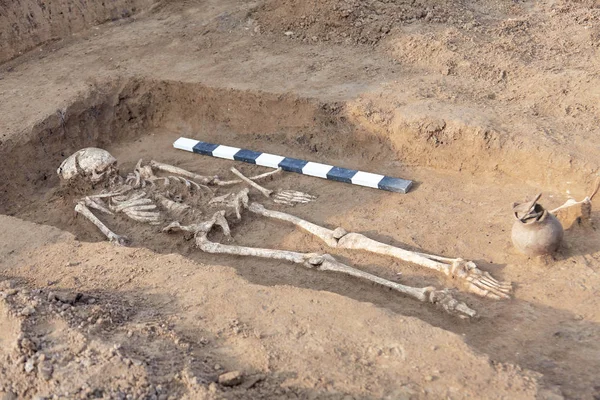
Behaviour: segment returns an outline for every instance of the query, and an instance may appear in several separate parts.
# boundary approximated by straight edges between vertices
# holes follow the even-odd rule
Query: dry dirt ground
[[[555,208],[570,196],[584,198],[600,169],[600,5],[593,1],[509,1],[293,0],[69,1],[0,0],[0,398],[299,399],[599,399],[600,391],[600,213],[593,211],[593,227],[573,225],[554,259],[530,259],[515,252],[510,243],[510,204],[543,191],[542,204]],[[177,151],[170,146],[179,135],[412,179],[417,183],[409,195],[395,194],[286,173],[264,184],[270,188],[298,189],[318,196],[316,202],[283,210],[331,228],[341,226],[387,243],[475,261],[480,268],[514,284],[513,298],[498,302],[455,291],[456,297],[478,311],[480,316],[467,322],[435,308],[349,277],[315,271],[282,262],[204,254],[183,236],[161,234],[156,228],[118,218],[103,219],[116,231],[132,239],[132,247],[117,247],[106,242],[96,228],[72,211],[83,191],[61,186],[55,171],[63,159],[82,147],[95,146],[111,151],[124,174],[141,158],[174,164],[199,173],[226,176],[234,163]],[[250,217],[232,227],[235,244],[305,251],[332,251],[291,226]],[[351,265],[404,284],[455,288],[454,283],[413,265],[362,253],[335,251],[335,255]],[[246,174],[266,172],[264,168],[235,163]],[[239,373],[242,379],[218,380],[225,373]]]

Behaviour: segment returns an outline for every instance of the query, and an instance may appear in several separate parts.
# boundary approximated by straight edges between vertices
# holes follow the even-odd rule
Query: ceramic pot
[[[515,221],[512,228],[512,240],[513,244],[518,251],[529,256],[538,256],[550,254],[557,250],[564,236],[564,231],[560,222],[539,204],[535,204],[531,211],[535,214],[540,215],[538,218],[532,218],[525,220],[520,219],[518,214],[514,211]]]

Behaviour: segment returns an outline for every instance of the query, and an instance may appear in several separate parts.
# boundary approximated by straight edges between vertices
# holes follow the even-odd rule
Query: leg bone
[[[309,222],[289,214],[267,209],[260,204],[254,203],[249,206],[249,210],[260,215],[292,223],[323,240],[329,247],[358,250],[362,250],[393,257],[397,259],[415,264],[438,271],[462,284],[466,291],[485,297],[495,299],[508,298],[512,288],[510,283],[497,281],[489,273],[479,270],[473,262],[467,262],[459,258],[453,259],[409,251],[376,241],[358,233],[347,233],[339,228],[334,231]]]
[[[447,291],[438,291],[434,287],[416,288],[390,281],[348,266],[336,260],[328,254],[320,255],[312,253],[303,253],[281,250],[255,248],[231,245],[225,245],[209,241],[206,232],[199,232],[196,236],[196,244],[203,251],[215,254],[225,254],[243,256],[249,256],[288,261],[313,269],[321,271],[332,271],[352,276],[378,284],[423,302],[440,303],[447,312],[467,318],[476,316],[476,312],[463,303],[453,299]]]

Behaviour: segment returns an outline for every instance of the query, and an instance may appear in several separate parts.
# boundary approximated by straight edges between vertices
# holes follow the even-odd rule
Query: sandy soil
[[[28,0],[3,0],[0,4],[2,11],[0,15],[0,62],[5,62],[35,47],[63,39],[81,31],[104,22],[116,20],[129,17],[154,4],[151,0],[82,1],[76,2],[64,0],[48,2]]]
[[[120,2],[108,11],[102,2],[86,2],[84,9],[68,9],[69,2],[58,2],[60,21],[30,10],[39,3],[11,2],[9,20],[0,20],[0,39],[13,34],[1,49],[0,87],[0,390],[5,398],[366,398],[483,398],[594,399],[600,397],[600,301],[600,240],[595,226],[572,226],[555,258],[529,259],[515,252],[510,243],[510,204],[543,191],[545,207],[559,206],[570,194],[582,199],[599,171],[597,43],[600,11],[593,2],[443,2],[270,0],[251,2],[232,1]],[[348,264],[402,284],[455,288],[455,296],[479,312],[479,317],[467,322],[424,304],[350,277],[310,270],[283,262],[204,254],[186,236],[162,234],[157,228],[117,217],[102,217],[111,228],[133,240],[131,249],[107,244],[99,231],[73,211],[74,204],[88,189],[61,186],[55,170],[64,158],[86,145],[107,148],[118,160],[123,175],[141,158],[171,163],[198,173],[228,177],[232,163],[177,151],[170,146],[179,135],[408,178],[417,183],[409,195],[394,194],[286,173],[265,183],[266,187],[301,190],[319,196],[316,201],[293,209],[266,204],[331,228],[340,226],[394,245],[473,260],[486,272],[514,283],[514,297],[506,302],[483,299],[459,291],[455,283],[420,267],[362,253],[336,250],[332,253]],[[232,227],[234,244],[304,251],[333,251],[294,227],[247,215]],[[235,163],[245,174],[262,173],[266,169]],[[29,10],[31,29],[16,28]],[[130,7],[132,12],[113,16],[118,7]],[[42,45],[16,58],[16,52]],[[600,223],[599,212],[593,212],[592,223]],[[227,382],[227,373],[242,375]]]

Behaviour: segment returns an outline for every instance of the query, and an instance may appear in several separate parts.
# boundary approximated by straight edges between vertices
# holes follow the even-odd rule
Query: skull
[[[110,153],[105,150],[97,148],[85,148],[76,152],[63,161],[57,171],[57,173],[62,180],[69,181],[77,177],[87,178],[94,183],[100,182],[105,178],[117,172],[116,165],[117,161]]]

